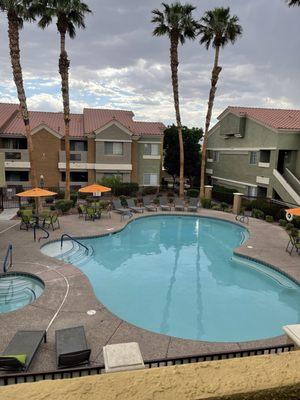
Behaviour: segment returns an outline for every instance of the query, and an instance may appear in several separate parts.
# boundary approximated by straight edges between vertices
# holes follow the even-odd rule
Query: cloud
[[[87,30],[77,32],[76,40],[67,40],[68,53],[71,61],[70,80],[71,110],[79,113],[84,106],[128,109],[133,110],[137,119],[156,120],[171,124],[175,119],[169,61],[169,42],[167,38],[152,37],[151,10],[161,6],[161,1],[155,0],[142,1],[138,0],[86,0],[93,12],[86,20]],[[244,30],[243,37],[233,46],[229,45],[221,51],[220,61],[223,68],[219,81],[212,121],[229,105],[300,108],[299,90],[300,84],[299,70],[300,52],[298,47],[300,8],[289,9],[282,0],[266,0],[252,0],[248,2],[237,0],[227,0],[232,12],[238,15]],[[58,69],[59,39],[55,24],[43,32],[34,24],[26,24],[21,34],[21,57],[29,107],[38,110],[60,111],[62,107]],[[196,41],[187,43],[179,49],[179,81],[182,122],[187,125],[204,126],[213,57],[213,50],[207,51]],[[0,64],[1,78],[0,83],[1,101],[17,101],[16,92],[12,79],[8,48],[5,17],[0,16]],[[206,9],[224,5],[223,0],[201,0],[195,15],[198,19]]]

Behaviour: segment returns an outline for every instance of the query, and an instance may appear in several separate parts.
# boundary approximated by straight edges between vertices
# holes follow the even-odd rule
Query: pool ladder
[[[5,273],[9,270],[8,269],[12,267],[13,263],[12,259],[13,255],[13,248],[12,244],[9,244],[7,248],[6,256],[5,256],[3,264],[3,273]]]

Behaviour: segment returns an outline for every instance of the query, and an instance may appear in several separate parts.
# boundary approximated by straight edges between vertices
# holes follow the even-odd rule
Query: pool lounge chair
[[[135,204],[134,200],[132,199],[127,199],[128,208],[134,212],[139,213],[143,213],[145,209],[144,207],[137,207]]]
[[[198,198],[190,198],[187,210],[191,212],[197,212],[198,210],[198,200],[199,202]]]
[[[152,204],[152,201],[150,197],[144,197],[143,199],[143,203],[146,210],[149,211],[157,211],[157,206],[154,204]]]
[[[297,253],[300,254],[300,238],[299,236],[295,236],[290,234],[289,236],[289,240],[288,244],[286,248],[286,251],[291,255],[295,247]],[[289,251],[289,247],[291,246],[291,248]]]
[[[184,205],[183,201],[179,198],[175,198],[174,203],[175,211],[184,211],[185,208]]]
[[[42,341],[46,342],[46,331],[17,331],[17,332],[12,339],[0,357],[0,371],[27,371]]]
[[[113,200],[112,203],[115,211],[122,214],[128,212],[128,209],[122,206],[121,202],[118,198],[118,200]]]
[[[55,333],[55,340],[57,363],[57,368],[63,368],[72,367],[83,364],[88,364],[89,362],[91,351],[87,346],[87,342],[83,325],[75,327],[58,330]]]
[[[171,205],[168,198],[166,197],[161,197],[159,198],[161,210],[164,211],[171,211]]]

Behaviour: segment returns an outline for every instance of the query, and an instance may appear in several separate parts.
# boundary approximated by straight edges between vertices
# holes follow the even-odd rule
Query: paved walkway
[[[12,243],[14,247],[13,270],[31,272],[41,277],[45,283],[45,289],[43,295],[33,303],[20,310],[5,314],[0,314],[0,352],[4,350],[10,339],[18,329],[46,329],[51,322],[48,332],[48,342],[42,345],[33,362],[30,371],[52,370],[56,368],[55,359],[54,333],[56,329],[83,324],[86,330],[87,340],[92,350],[91,358],[93,363],[103,363],[102,347],[107,344],[134,341],[139,342],[144,359],[150,359],[206,353],[247,348],[287,343],[286,336],[280,336],[276,338],[251,342],[235,343],[215,343],[180,339],[147,331],[136,327],[120,319],[108,311],[97,299],[87,278],[80,270],[73,266],[47,256],[40,252],[41,243],[34,242],[32,231],[20,231],[19,226],[15,226],[15,221],[0,221],[0,260],[3,259],[8,244]],[[288,238],[286,232],[279,226],[250,218],[249,230],[251,238],[235,251],[239,254],[249,256],[274,265],[300,282],[300,257],[294,253],[291,257],[284,251]],[[59,238],[63,232],[79,237],[90,235],[99,235],[118,230],[126,224],[127,220],[122,222],[119,215],[112,213],[112,218],[103,218],[94,222],[80,220],[77,215],[66,216],[61,218],[61,229],[50,233],[50,241]],[[215,211],[202,209],[198,215],[220,218],[230,221],[234,221],[234,215]],[[92,309],[97,311],[95,315],[88,315],[87,311]]]
[[[6,221],[10,220],[16,216],[17,214],[18,208],[9,208],[11,209],[6,209],[1,212],[0,215],[0,221]]]

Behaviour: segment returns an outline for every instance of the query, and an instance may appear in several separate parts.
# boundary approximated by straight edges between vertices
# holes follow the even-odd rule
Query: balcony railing
[[[29,155],[29,153],[27,149],[8,149],[0,148],[0,153],[4,153],[5,161],[5,167],[8,168],[26,168],[26,169],[30,168]]]
[[[87,163],[87,151],[71,151],[70,154],[70,161],[72,162],[81,163],[79,162],[86,163]],[[65,151],[59,151],[59,161],[60,163],[64,163],[66,162]]]

